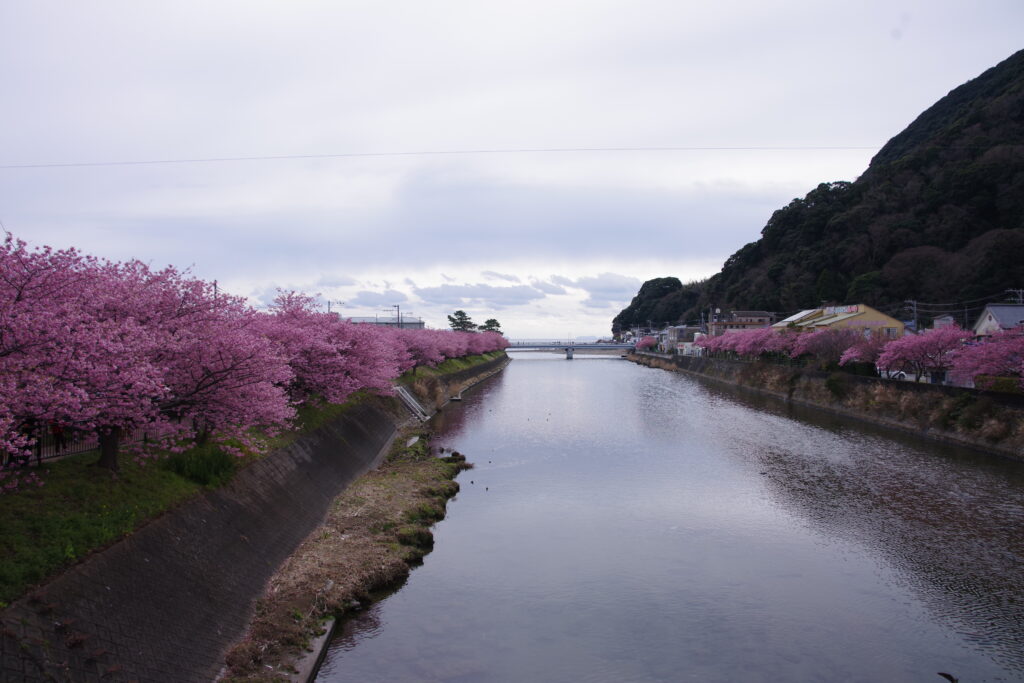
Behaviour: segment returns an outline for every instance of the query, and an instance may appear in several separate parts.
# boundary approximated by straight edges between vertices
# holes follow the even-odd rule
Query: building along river
[[[435,444],[461,450],[477,467],[459,476],[461,491],[435,529],[436,546],[405,586],[340,628],[317,680],[324,681],[877,681],[941,681],[936,672],[947,672],[964,682],[1024,680],[1024,465],[877,430],[730,391],[680,374],[642,367],[620,359],[521,353],[503,373],[480,385],[434,418]]]

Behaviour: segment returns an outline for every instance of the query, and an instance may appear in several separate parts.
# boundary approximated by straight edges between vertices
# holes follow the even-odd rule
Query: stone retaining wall
[[[653,367],[685,372],[778,398],[785,401],[815,408],[930,438],[1017,459],[1024,460],[1024,396],[939,385],[880,379],[839,372],[831,373],[807,368],[784,366],[763,362],[748,362],[689,356],[671,356],[638,352],[629,357],[636,362]]]

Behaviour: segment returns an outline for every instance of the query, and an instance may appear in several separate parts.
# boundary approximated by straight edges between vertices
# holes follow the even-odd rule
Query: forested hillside
[[[819,305],[822,301],[862,303],[893,311],[909,299],[931,302],[954,302],[982,298],[1010,288],[1024,287],[1024,54],[1023,50],[940,99],[879,151],[864,174],[854,182],[824,183],[773,214],[761,232],[761,238],[742,247],[725,262],[721,272],[702,282],[684,285],[672,277],[646,282],[635,300],[615,318],[613,326],[621,329],[653,322],[698,320],[701,308],[752,309],[786,312]],[[651,284],[667,280],[678,283],[660,296]]]

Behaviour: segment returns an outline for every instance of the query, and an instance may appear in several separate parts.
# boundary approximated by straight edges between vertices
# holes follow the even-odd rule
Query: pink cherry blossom
[[[1024,378],[1024,326],[1013,329],[999,332],[988,338],[978,339],[952,352],[951,374],[956,378],[965,381],[975,381],[978,376],[1013,377]]]
[[[961,347],[964,341],[971,338],[972,333],[955,326],[928,330],[917,335],[908,335],[890,342],[884,348],[876,363],[881,370],[902,371],[914,374],[915,380],[919,382],[926,372],[943,371],[949,369],[953,361],[953,352]]]
[[[501,334],[398,329],[356,324],[316,310],[312,296],[283,291],[270,312],[256,312],[241,299],[219,291],[215,285],[170,267],[158,271],[139,261],[112,262],[86,256],[73,249],[32,248],[9,236],[0,248],[0,451],[13,455],[26,454],[47,424],[97,432],[101,447],[100,465],[116,470],[121,438],[129,432],[144,430],[149,442],[181,449],[181,439],[245,439],[254,426],[274,430],[290,423],[297,405],[311,401],[342,402],[359,390],[390,394],[396,377],[417,365],[433,366],[446,359],[504,349],[509,344]],[[6,470],[0,479],[0,490],[14,490],[34,478]]]

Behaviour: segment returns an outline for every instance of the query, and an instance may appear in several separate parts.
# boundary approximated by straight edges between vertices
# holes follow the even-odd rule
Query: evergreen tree
[[[456,310],[453,315],[447,315],[451,329],[455,331],[470,332],[474,331],[478,327],[463,310]]]
[[[500,324],[498,320],[491,318],[492,319],[487,319],[483,325],[479,326],[479,331],[489,331],[493,332],[502,333]]]

